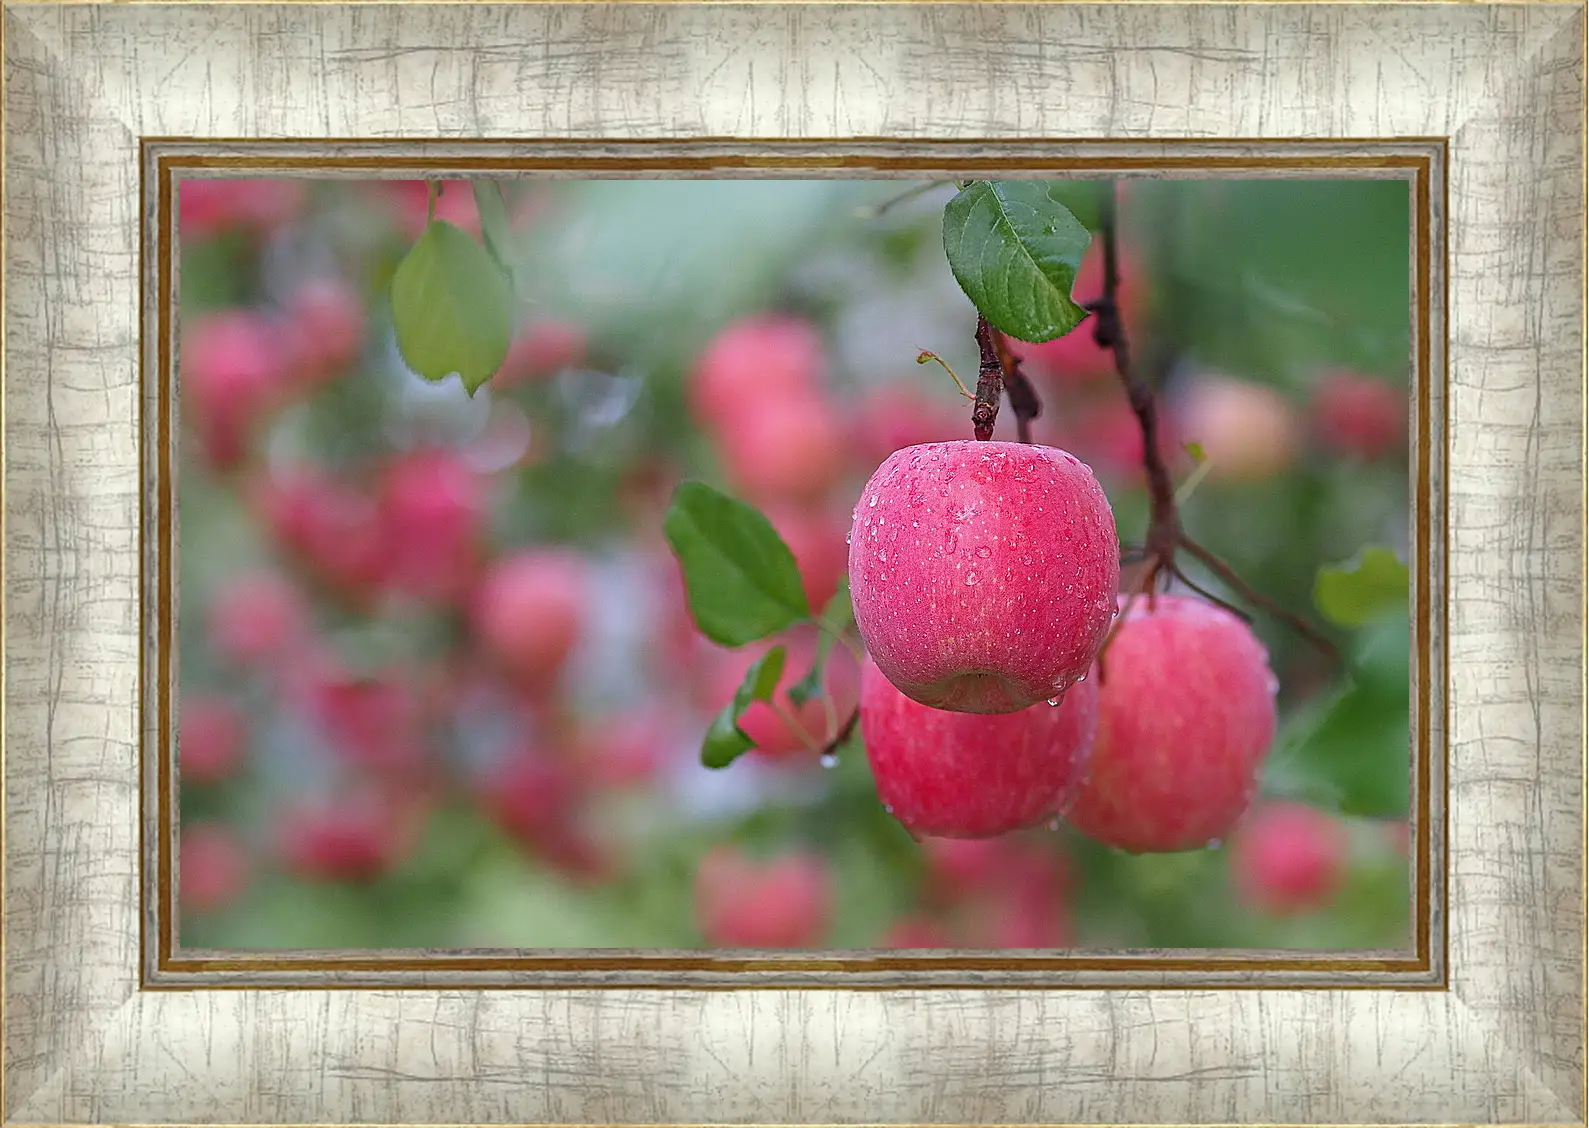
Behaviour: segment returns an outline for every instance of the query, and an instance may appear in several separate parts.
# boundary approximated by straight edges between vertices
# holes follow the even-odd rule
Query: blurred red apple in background
[[[1253,811],[1232,837],[1230,863],[1236,890],[1243,903],[1267,914],[1285,915],[1315,911],[1328,905],[1338,893],[1346,878],[1348,840],[1343,824],[1326,813],[1298,803],[1272,802]]]
[[[1251,482],[1273,477],[1293,464],[1301,443],[1300,425],[1293,407],[1281,393],[1265,385],[1216,376],[1201,376],[1193,380],[1172,408],[1177,430],[1187,441],[1199,444],[1210,462],[1210,477],[1233,482]]]
[[[247,853],[234,832],[223,824],[212,821],[200,821],[181,827],[179,835],[177,906],[182,913],[213,913],[228,907],[240,897],[249,881],[251,867]]]
[[[1406,391],[1387,381],[1342,370],[1323,373],[1314,389],[1311,406],[1311,416],[1317,436],[1327,450],[1370,461],[1408,443],[1408,399]]]
[[[505,671],[528,690],[545,690],[558,676],[582,636],[588,590],[586,563],[578,552],[556,548],[531,548],[514,552],[494,561],[476,589],[471,608],[471,624],[480,643]]]
[[[183,783],[210,784],[222,782],[234,776],[242,766],[247,738],[247,720],[239,706],[223,699],[185,693],[180,703],[178,757],[180,776]]]
[[[764,863],[748,857],[732,847],[713,848],[701,861],[694,886],[698,925],[708,946],[729,948],[778,949],[817,947],[829,924],[833,905],[832,877],[826,862],[812,853],[792,852]]]

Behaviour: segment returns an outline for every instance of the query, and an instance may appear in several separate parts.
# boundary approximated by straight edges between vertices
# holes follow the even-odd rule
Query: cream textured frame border
[[[192,5],[4,5],[5,569],[4,1050],[0,1115],[7,1122],[1312,1122],[1584,1122],[1584,6],[752,6]],[[139,942],[139,207],[140,139],[155,138],[836,138],[1009,140],[1051,137],[1274,140],[1299,137],[1448,139],[1449,173],[1449,986],[1446,990],[783,991],[142,991]]]

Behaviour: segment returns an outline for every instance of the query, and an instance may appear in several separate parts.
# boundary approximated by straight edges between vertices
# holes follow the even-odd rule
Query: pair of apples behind
[[[1039,445],[968,441],[919,445],[896,451],[873,473],[856,506],[848,561],[856,622],[869,654],[861,684],[860,725],[881,800],[898,820],[917,836],[988,837],[1064,818],[1088,837],[1135,853],[1196,849],[1225,837],[1247,810],[1276,727],[1275,688],[1265,649],[1240,618],[1205,600],[1163,594],[1130,602],[1119,595],[1119,545],[1112,507],[1088,466],[1064,451]]]

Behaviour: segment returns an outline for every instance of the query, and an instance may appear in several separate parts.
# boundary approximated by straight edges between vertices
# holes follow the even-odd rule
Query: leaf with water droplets
[[[755,747],[754,741],[738,727],[738,720],[755,701],[770,701],[783,673],[787,654],[786,647],[776,646],[754,662],[747,671],[731,702],[714,719],[703,740],[701,758],[704,766],[714,769],[725,768],[741,755]]]
[[[1082,259],[1091,241],[1090,233],[1064,205],[1054,187],[1045,181],[983,181],[974,181],[945,205],[942,240],[952,272],[965,293],[992,326],[1021,341],[1045,342],[1068,334],[1086,318],[1088,312],[1072,300],[1071,291]]]

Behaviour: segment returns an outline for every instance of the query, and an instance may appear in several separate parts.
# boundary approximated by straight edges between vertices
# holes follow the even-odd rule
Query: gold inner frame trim
[[[1431,285],[1434,241],[1445,249],[1447,148],[1445,138],[1136,142],[900,141],[877,138],[790,140],[698,139],[678,142],[529,140],[415,142],[362,140],[290,142],[145,137],[142,144],[141,245],[147,257],[139,277],[146,334],[150,282],[157,302],[154,348],[141,348],[140,493],[147,500],[140,527],[140,635],[145,647],[138,688],[142,705],[140,854],[155,865],[140,883],[142,963],[145,989],[434,987],[755,989],[1098,988],[1129,986],[1442,990],[1446,987],[1447,883],[1434,881],[1435,831],[1446,842],[1448,804],[1431,802],[1435,764],[1429,725],[1447,703],[1446,607],[1448,546],[1447,459],[1442,452],[1438,490],[1432,478],[1432,388],[1448,383],[1444,348],[1433,371],[1434,320],[1446,326],[1447,284]],[[1069,173],[1095,177],[1159,171],[1219,176],[1245,172],[1297,178],[1308,173],[1353,173],[1408,180],[1412,197],[1411,301],[1415,400],[1412,525],[1414,724],[1413,945],[1411,953],[1149,953],[995,956],[953,952],[927,955],[837,953],[747,956],[634,952],[527,956],[498,951],[217,952],[178,948],[174,893],[175,793],[172,740],[176,484],[172,464],[176,173],[385,174],[376,178],[451,178],[473,173],[558,175],[760,173],[776,170],[819,177],[837,171],[919,180],[957,173]],[[1138,149],[1285,148],[1285,155],[1039,155],[1062,145],[1104,150],[1128,145]],[[448,150],[447,155],[285,155],[283,146]],[[479,146],[555,150],[557,155],[471,156],[458,152]],[[160,152],[168,148],[253,148],[259,155]],[[1384,147],[1377,156],[1318,152],[1343,147]],[[153,619],[147,571],[152,549],[157,563]],[[1440,685],[1431,684],[1437,617]],[[145,413],[153,390],[157,408],[152,436]],[[579,154],[595,148],[625,150],[625,156]],[[1430,543],[1437,532],[1443,549],[1436,563]],[[156,632],[153,662],[148,655],[151,621]],[[1021,155],[990,158],[989,147]],[[731,151],[687,156],[709,146]]]

